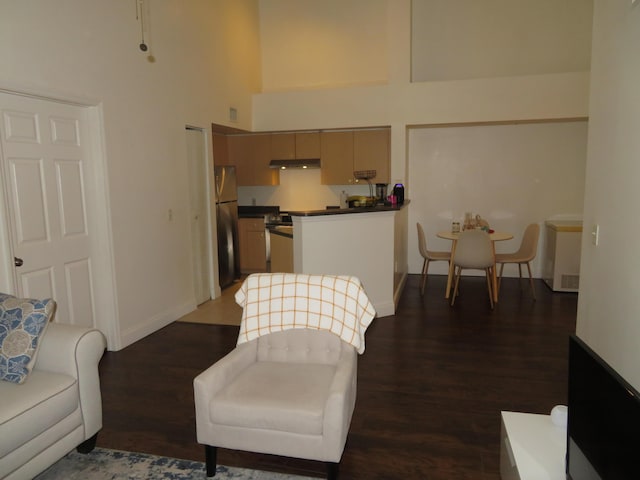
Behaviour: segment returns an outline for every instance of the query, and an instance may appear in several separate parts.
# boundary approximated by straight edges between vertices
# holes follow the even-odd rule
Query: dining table
[[[448,230],[438,232],[437,237],[453,241],[452,242],[451,247],[451,260],[449,263],[449,269],[445,297],[447,299],[449,298],[455,270],[454,263],[455,250],[460,233]],[[494,263],[491,274],[492,278],[492,289],[494,300],[497,304],[498,300],[497,277],[495,261],[495,242],[500,241],[509,240],[513,238],[513,235],[507,232],[489,230],[488,234],[490,238],[494,257]]]

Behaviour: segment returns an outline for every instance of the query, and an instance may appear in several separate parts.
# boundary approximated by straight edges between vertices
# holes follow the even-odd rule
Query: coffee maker
[[[396,201],[398,205],[403,205],[404,203],[404,185],[401,183],[396,183],[393,188],[393,194],[396,198]]]
[[[376,203],[378,204],[382,204],[386,201],[387,193],[387,184],[383,183],[376,183]]]

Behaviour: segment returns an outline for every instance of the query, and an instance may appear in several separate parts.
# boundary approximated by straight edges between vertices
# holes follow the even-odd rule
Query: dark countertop
[[[238,208],[238,216],[241,218],[260,218],[266,215],[277,215],[280,213],[279,206],[247,206],[239,205]]]
[[[293,227],[291,226],[287,226],[281,225],[279,226],[269,226],[268,229],[270,233],[288,238],[293,238]]]
[[[398,211],[406,207],[411,201],[407,200],[401,205],[392,206],[383,205],[379,205],[371,207],[357,207],[351,208],[329,209],[318,210],[298,211],[288,211],[287,213],[292,216],[326,216],[346,214],[379,212],[394,211]]]

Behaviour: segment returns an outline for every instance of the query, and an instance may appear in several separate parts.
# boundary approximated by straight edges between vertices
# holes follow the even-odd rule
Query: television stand
[[[502,480],[565,480],[566,428],[557,426],[552,423],[550,415],[545,415],[502,411],[500,470]]]

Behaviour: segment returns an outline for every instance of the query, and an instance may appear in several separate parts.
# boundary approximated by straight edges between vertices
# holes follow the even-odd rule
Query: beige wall
[[[640,165],[640,96],[637,91],[640,80],[640,58],[637,53],[637,47],[640,43],[640,5],[624,1],[597,0],[595,3],[589,136],[584,216],[587,235],[583,237],[580,290],[578,309],[577,333],[582,338],[636,388],[640,390],[640,350],[637,345],[640,334],[640,297],[638,293],[637,271],[640,266],[637,239],[640,235],[640,222],[638,218]],[[589,234],[593,224],[600,225],[599,245],[594,247]]]
[[[291,0],[260,0],[260,28],[263,92],[382,83],[387,82],[387,49],[386,0]]]
[[[138,48],[141,39],[134,1],[70,0],[64,2],[0,0],[0,88],[35,93],[39,95],[101,107],[104,139],[103,151],[108,178],[111,239],[104,239],[112,244],[117,296],[117,317],[122,343],[126,344],[164,325],[195,305],[191,280],[185,124],[200,126],[208,132],[212,122],[228,125],[229,106],[237,108],[240,127],[250,128],[252,115],[251,94],[260,88],[258,48],[258,19],[257,0],[191,0],[184,2],[169,0],[148,0],[148,42],[156,62],[151,64]],[[174,212],[170,222],[167,212]]]
[[[441,230],[450,230],[452,221],[463,222],[465,212],[469,211],[488,220],[492,228],[512,233],[515,239],[496,243],[496,252],[514,252],[520,244],[524,230],[529,223],[539,223],[541,227],[538,255],[533,263],[533,275],[542,279],[544,235],[544,221],[548,219],[582,219],[585,176],[585,163],[587,143],[587,121],[573,122],[467,126],[463,127],[411,129],[409,139],[409,175],[412,180],[410,192],[411,202],[409,225],[409,263],[411,273],[421,273],[422,259],[418,252],[416,222],[420,222],[425,230],[429,248],[435,250],[450,250],[450,241],[436,238],[436,233]],[[443,261],[430,265],[430,273],[447,274],[447,265]],[[518,276],[517,266],[507,265],[504,270],[505,276]]]
[[[412,0],[412,43],[420,47],[412,49],[412,78],[414,82],[451,80],[544,74],[589,70],[593,0],[481,0]]]

